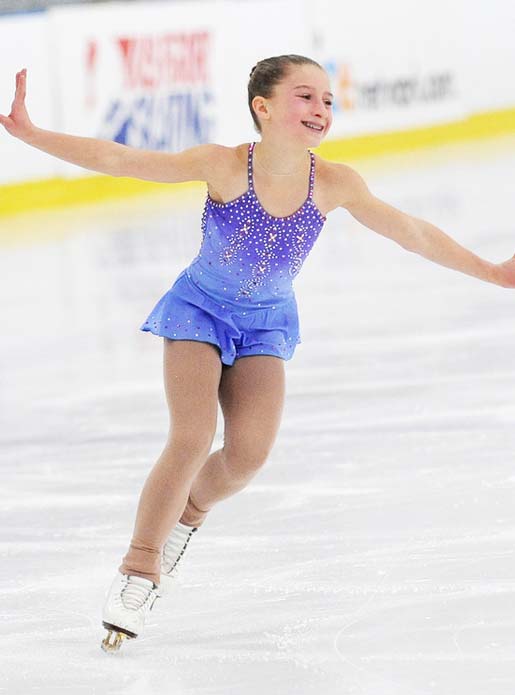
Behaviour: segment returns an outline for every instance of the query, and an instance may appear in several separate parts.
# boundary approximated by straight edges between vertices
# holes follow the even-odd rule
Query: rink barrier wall
[[[515,63],[515,48],[511,29],[515,15],[512,0],[493,0],[486,6],[440,0],[422,6],[401,0],[382,5],[375,0],[364,0],[353,7],[330,0],[320,0],[315,15],[307,0],[217,0],[176,0],[165,2],[102,3],[53,7],[41,14],[0,17],[0,37],[4,52],[3,71],[0,77],[0,110],[12,100],[13,75],[22,67],[28,67],[28,104],[32,120],[42,128],[112,141],[134,147],[175,153],[202,142],[216,142],[231,146],[257,138],[242,93],[251,65],[265,56],[289,52],[312,56],[327,70],[334,91],[331,139],[315,151],[330,160],[349,161],[515,132],[514,98],[506,77]],[[202,190],[198,182],[170,185],[97,175],[30,147],[0,132],[0,181],[0,216],[146,194]],[[253,32],[247,31],[251,15]],[[238,56],[238,60],[228,61],[227,56]]]
[[[478,140],[515,132],[515,109],[506,109],[498,111],[476,114],[464,120],[434,126],[327,141],[313,151],[331,161],[353,162],[385,155],[455,143]],[[125,198],[169,191],[173,195],[206,187],[203,182],[190,182],[171,184],[150,182],[131,178],[92,175],[75,179],[57,178],[0,186],[0,218],[33,211]]]

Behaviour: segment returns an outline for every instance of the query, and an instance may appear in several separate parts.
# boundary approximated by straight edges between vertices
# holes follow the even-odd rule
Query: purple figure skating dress
[[[301,342],[296,300],[292,283],[315,242],[326,220],[312,200],[315,171],[315,159],[312,151],[308,193],[305,203],[295,212],[287,217],[273,217],[263,209],[254,191],[253,182],[253,153],[255,142],[251,142],[248,149],[248,190],[237,198],[226,203],[216,202],[207,194],[202,220],[202,243],[197,257],[179,275],[172,286],[158,302],[140,330],[171,339],[207,342],[219,347],[221,360],[227,366],[243,356],[266,354],[289,360],[293,355],[296,345]]]

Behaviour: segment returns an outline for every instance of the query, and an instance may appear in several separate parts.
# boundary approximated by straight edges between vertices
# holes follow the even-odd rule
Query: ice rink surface
[[[303,339],[287,369],[287,397],[282,427],[269,460],[245,490],[217,505],[191,542],[172,595],[157,602],[144,634],[113,657],[100,650],[103,596],[129,543],[141,486],[166,441],[168,418],[162,380],[162,339],[137,330],[159,298],[199,250],[202,190],[178,201],[176,195],[161,195],[0,221],[1,380],[1,646],[0,693],[19,694],[192,695],[513,695],[515,679],[515,293],[431,263],[358,224],[345,209],[334,210],[295,283]],[[458,145],[355,164],[377,196],[415,216],[430,221],[479,256],[497,263],[515,253],[515,136],[469,145]],[[214,449],[222,445],[223,418],[220,412]]]

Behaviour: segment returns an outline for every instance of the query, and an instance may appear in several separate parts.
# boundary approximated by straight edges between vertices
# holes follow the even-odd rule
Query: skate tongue
[[[131,584],[136,584],[145,588],[151,589],[157,586],[153,581],[145,578],[133,575],[128,575]]]
[[[120,597],[125,608],[137,611],[144,608],[148,601],[151,600],[152,594],[159,587],[150,580],[138,576],[128,575],[125,584],[121,590]]]

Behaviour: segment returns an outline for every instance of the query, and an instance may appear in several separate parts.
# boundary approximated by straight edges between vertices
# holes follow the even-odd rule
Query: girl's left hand
[[[495,266],[496,270],[495,276],[496,278],[495,283],[503,287],[510,288],[515,288],[515,253],[512,258]]]

